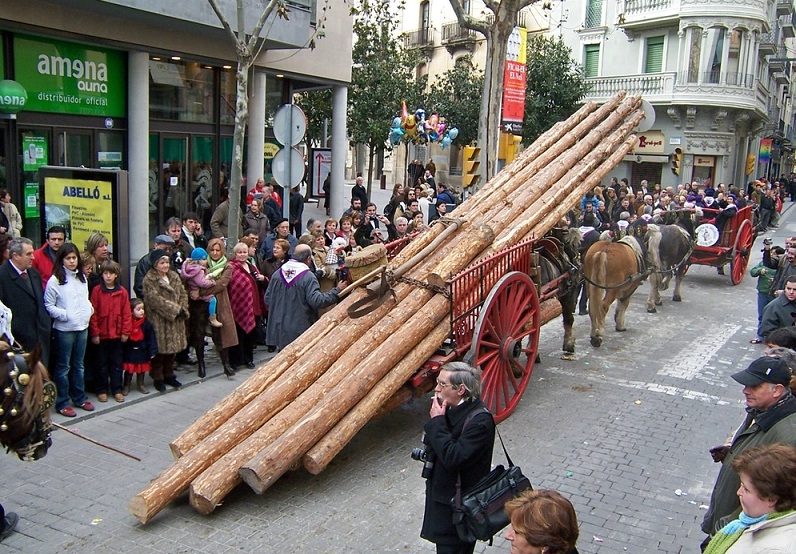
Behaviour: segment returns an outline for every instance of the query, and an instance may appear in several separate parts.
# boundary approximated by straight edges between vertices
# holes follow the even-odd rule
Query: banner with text
[[[112,211],[113,205],[112,182],[104,181],[51,177],[46,177],[44,181],[45,199],[45,230],[57,224],[66,228],[66,241],[74,243],[82,250],[89,236],[96,231],[102,234],[109,240],[109,251],[113,249],[113,220]]]
[[[504,89],[502,103],[501,127],[506,133],[521,134],[523,125],[526,88],[527,32],[525,28],[515,27],[509,39],[504,72]]]
[[[24,108],[29,111],[110,117],[124,117],[126,112],[126,79],[125,56],[123,52],[51,39],[14,36],[14,62],[15,80],[24,86],[29,97]]]

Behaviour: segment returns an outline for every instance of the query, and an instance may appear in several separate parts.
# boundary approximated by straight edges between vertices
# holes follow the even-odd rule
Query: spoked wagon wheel
[[[483,305],[477,321],[472,344],[465,358],[470,364],[482,369],[482,399],[499,423],[512,413],[526,388],[532,372],[538,347],[540,320],[539,303],[535,286],[527,274],[520,272],[510,272],[501,278],[493,287]]]
[[[750,256],[755,237],[755,233],[749,220],[747,219],[742,222],[737,234],[732,253],[731,266],[731,280],[733,285],[738,285],[743,280]]]

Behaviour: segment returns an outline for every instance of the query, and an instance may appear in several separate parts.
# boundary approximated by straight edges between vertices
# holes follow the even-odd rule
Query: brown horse
[[[638,238],[632,236],[628,236],[617,242],[598,241],[589,248],[584,261],[583,270],[589,304],[589,312],[591,323],[590,341],[593,347],[601,346],[604,333],[605,321],[610,306],[616,300],[615,320],[616,330],[621,332],[626,330],[625,323],[625,315],[631,297],[642,281],[644,276],[641,271],[643,264],[643,250]]]
[[[23,355],[14,351],[6,341],[0,341],[0,386],[2,390],[0,401],[0,444],[10,450],[15,451],[19,458],[25,461],[37,460],[45,456],[51,443],[50,432],[51,427],[49,410],[55,402],[55,388],[49,377],[46,369],[40,361],[40,351],[38,347],[31,353]]]

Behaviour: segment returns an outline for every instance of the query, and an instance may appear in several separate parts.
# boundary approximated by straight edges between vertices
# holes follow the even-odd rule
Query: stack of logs
[[[364,289],[357,289],[298,338],[169,444],[176,461],[130,501],[129,511],[144,524],[190,486],[190,504],[201,514],[210,514],[242,479],[259,495],[287,471],[302,466],[317,475],[439,347],[449,334],[449,304],[444,295],[399,281],[393,285],[395,296],[359,320],[348,317],[348,307],[365,295]],[[478,192],[455,209],[452,225],[437,224],[413,241],[389,265],[416,280],[444,279],[466,268],[471,262],[528,237],[544,235],[624,158],[637,143],[632,131],[644,117],[640,97],[625,98],[623,91],[603,105],[587,104],[567,120],[556,124]],[[412,325],[404,325],[411,315]],[[414,345],[407,353],[404,345]]]

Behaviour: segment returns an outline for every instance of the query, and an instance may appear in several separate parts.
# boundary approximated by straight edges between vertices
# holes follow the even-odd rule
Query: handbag
[[[525,490],[532,489],[529,479],[523,475],[521,468],[513,463],[506,449],[497,427],[495,427],[508,463],[508,469],[499,464],[468,491],[462,495],[461,486],[461,476],[457,476],[456,494],[451,501],[453,512],[453,523],[462,542],[473,543],[477,540],[492,541],[492,537],[509,524],[509,518],[504,509],[504,504]]]

